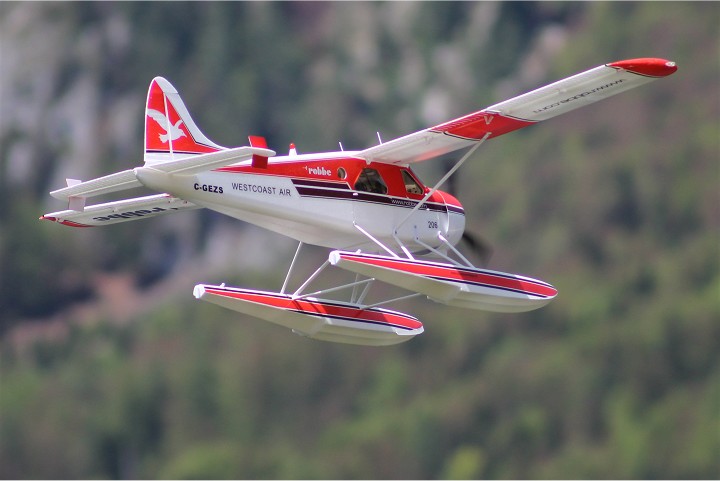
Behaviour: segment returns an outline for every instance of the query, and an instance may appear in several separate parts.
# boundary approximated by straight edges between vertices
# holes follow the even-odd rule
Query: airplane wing
[[[361,151],[358,157],[371,161],[403,165],[423,161],[473,145],[485,137],[492,138],[539,122],[590,104],[671,74],[677,70],[675,63],[664,59],[652,58],[642,58],[615,62],[594,68],[462,117]]]
[[[195,204],[167,194],[160,194],[128,199],[89,206],[82,211],[68,210],[45,214],[39,219],[54,221],[67,226],[76,227],[91,227],[112,224],[156,216],[180,211],[196,209],[200,207]]]

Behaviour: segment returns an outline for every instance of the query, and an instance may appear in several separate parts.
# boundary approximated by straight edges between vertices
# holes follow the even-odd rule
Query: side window
[[[370,168],[365,168],[359,176],[355,184],[355,190],[376,193],[383,194],[387,194],[387,186],[377,170]]]
[[[406,170],[402,170],[402,175],[407,194],[408,193],[410,194],[423,195],[423,190],[417,182]]]

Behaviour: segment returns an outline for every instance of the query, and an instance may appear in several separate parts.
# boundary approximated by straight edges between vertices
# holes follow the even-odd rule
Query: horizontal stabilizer
[[[89,206],[81,212],[73,210],[67,210],[43,215],[40,219],[54,221],[64,225],[75,227],[91,227],[103,225],[107,225],[161,215],[180,211],[196,209],[200,207],[192,203],[172,196],[168,194],[159,194],[150,196],[134,198]]]
[[[178,174],[189,175],[221,167],[251,159],[254,155],[268,157],[274,156],[275,152],[271,149],[258,147],[244,146],[206,154],[194,155],[161,163],[152,164],[151,168],[170,174]]]
[[[268,156],[274,156],[275,152],[271,149],[256,147],[245,146],[204,154],[183,156],[175,160],[153,164],[150,168],[171,174],[191,175],[251,159],[255,155]],[[139,187],[143,185],[137,178],[134,168],[84,182],[77,183],[50,193],[53,197],[63,200],[68,200],[72,197],[90,197]]]
[[[112,174],[85,182],[76,183],[67,187],[50,192],[50,195],[58,199],[67,200],[71,197],[88,197],[100,195],[142,186],[142,185],[137,179],[132,169]]]

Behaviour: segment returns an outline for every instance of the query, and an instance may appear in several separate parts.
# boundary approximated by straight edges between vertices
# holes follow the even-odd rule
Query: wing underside
[[[192,203],[167,194],[158,194],[149,196],[127,199],[90,206],[81,211],[68,210],[45,214],[40,219],[54,221],[70,227],[92,227],[148,218],[171,213],[200,208]]]

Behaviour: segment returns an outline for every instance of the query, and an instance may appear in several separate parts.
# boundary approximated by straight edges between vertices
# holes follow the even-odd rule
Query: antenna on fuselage
[[[344,151],[344,149],[341,141],[337,142],[339,143],[340,150],[343,151]]]
[[[382,145],[383,142],[382,141],[381,136],[379,131],[376,132],[379,144]]]

